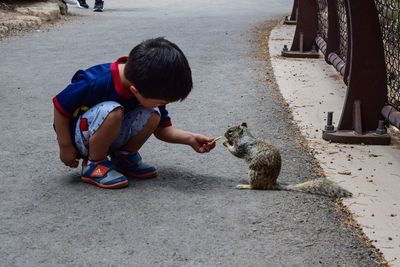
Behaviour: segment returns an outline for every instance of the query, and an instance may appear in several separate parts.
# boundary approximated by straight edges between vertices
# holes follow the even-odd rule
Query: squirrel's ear
[[[246,122],[242,122],[241,126],[247,128],[247,123]]]

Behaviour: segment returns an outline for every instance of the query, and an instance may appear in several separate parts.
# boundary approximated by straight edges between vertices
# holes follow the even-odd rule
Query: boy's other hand
[[[66,146],[60,147],[60,158],[63,163],[67,166],[74,168],[78,167],[79,163],[78,157],[78,153],[76,149],[73,145],[70,145]]]
[[[210,151],[214,148],[215,148],[216,143],[214,142],[214,138],[213,138],[198,134],[194,134],[193,139],[190,144],[191,146],[196,152],[201,153],[205,153]]]

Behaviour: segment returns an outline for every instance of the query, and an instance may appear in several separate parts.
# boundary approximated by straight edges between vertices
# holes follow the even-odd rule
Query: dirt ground
[[[67,13],[67,7],[65,3],[60,0],[36,1],[19,0],[15,1],[5,0],[0,0],[0,39],[18,35],[27,32],[41,28],[53,23],[65,17]]]

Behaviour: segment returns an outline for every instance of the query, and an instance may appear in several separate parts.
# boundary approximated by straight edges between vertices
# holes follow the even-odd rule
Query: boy
[[[132,49],[128,57],[121,57],[116,62],[94,66],[86,70],[79,70],[73,77],[70,85],[53,98],[55,127],[60,151],[60,159],[66,165],[74,168],[78,166],[78,159],[82,156],[82,180],[96,185],[103,188],[118,188],[126,186],[128,182],[126,176],[131,176],[139,178],[150,178],[156,175],[155,168],[144,163],[138,152],[141,147],[152,134],[162,141],[189,145],[198,153],[208,152],[216,146],[211,137],[178,129],[173,127],[165,104],[185,100],[192,88],[191,70],[185,56],[178,46],[163,38],[157,38],[144,41]]]

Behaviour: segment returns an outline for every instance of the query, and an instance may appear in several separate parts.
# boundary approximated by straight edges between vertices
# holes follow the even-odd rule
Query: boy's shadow
[[[141,179],[130,177],[128,177],[129,182],[129,186],[123,190],[134,190],[150,188],[165,188],[167,187],[180,192],[198,192],[207,190],[208,191],[219,191],[224,188],[227,189],[233,189],[237,181],[237,180],[230,177],[226,177],[219,175],[215,175],[204,173],[198,173],[198,172],[180,168],[176,168],[175,166],[157,166],[157,176],[149,179]],[[65,177],[65,183],[73,187],[87,185],[82,181],[79,173],[74,173]]]
[[[215,175],[208,173],[200,172],[195,170],[191,170],[180,168],[173,166],[160,166],[158,169],[158,174],[157,178],[151,180],[151,186],[169,187],[177,191],[185,192],[206,191],[215,191],[213,190],[219,191],[224,188],[232,188],[234,184],[234,181],[230,180],[229,177],[224,177],[220,175]],[[139,186],[144,182],[143,180],[135,184]]]

